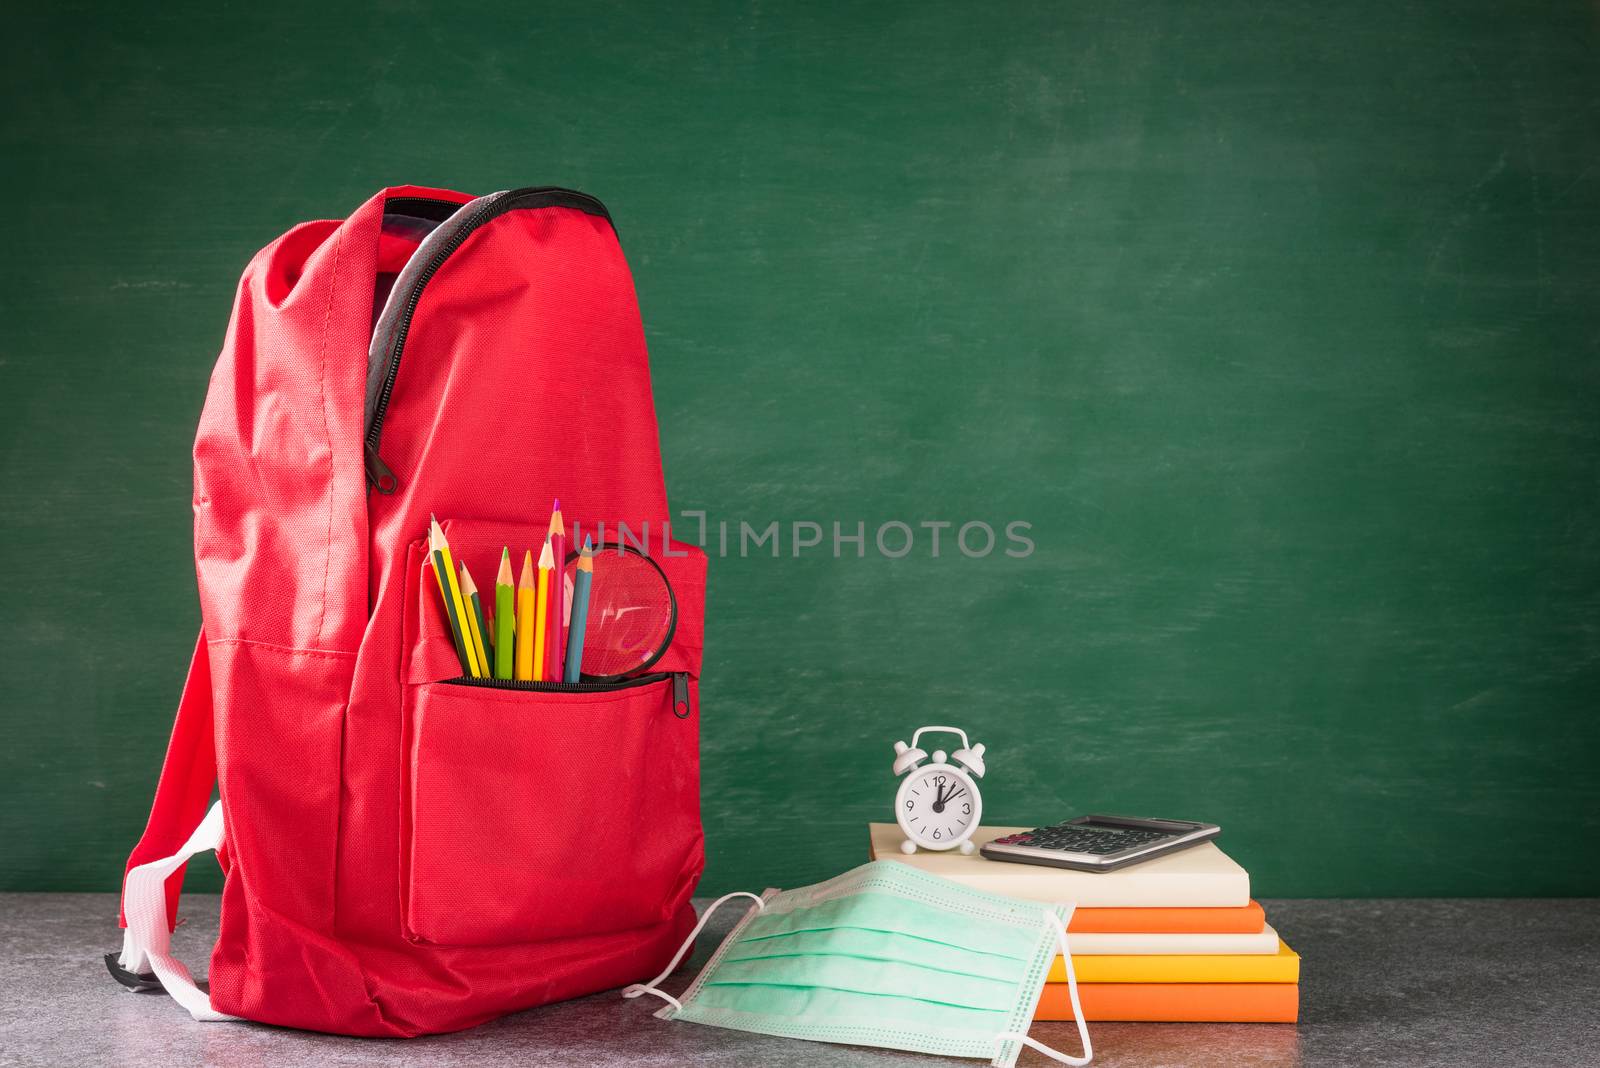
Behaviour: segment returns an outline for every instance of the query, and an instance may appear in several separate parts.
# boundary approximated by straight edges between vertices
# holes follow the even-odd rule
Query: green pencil
[[[492,637],[486,622],[479,592],[465,563],[460,562],[460,584],[465,608],[468,612],[467,629],[471,634],[467,637],[480,664],[487,665],[491,663]]]
[[[512,679],[514,675],[514,654],[515,584],[508,548],[503,548],[502,559],[496,582],[495,593],[494,677],[501,679]]]

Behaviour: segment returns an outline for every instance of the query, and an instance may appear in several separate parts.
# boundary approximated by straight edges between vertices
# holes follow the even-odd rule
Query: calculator
[[[1111,871],[1199,844],[1220,835],[1220,826],[1201,822],[1099,815],[1091,815],[995,839],[982,846],[980,852],[988,860],[1046,865],[1092,872]]]

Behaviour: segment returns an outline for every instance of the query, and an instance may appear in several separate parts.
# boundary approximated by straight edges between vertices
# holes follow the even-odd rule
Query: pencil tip
[[[539,560],[539,567],[542,569],[549,569],[553,567],[553,553],[550,540],[547,538],[542,548]]]
[[[526,588],[532,588],[534,581],[534,564],[531,550],[526,550],[519,581],[519,585]]]

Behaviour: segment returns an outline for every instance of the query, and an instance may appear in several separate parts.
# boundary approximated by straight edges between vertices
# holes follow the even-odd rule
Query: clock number
[[[971,804],[963,803],[962,807],[962,811],[964,815],[970,815],[971,811]]]
[[[909,799],[907,799],[905,803],[905,808],[908,810],[914,810],[914,802]]]
[[[934,784],[939,787],[943,787],[946,783],[946,779],[944,775],[938,775],[933,778]]]
[[[935,829],[932,836],[935,840],[939,840],[941,837],[941,832],[937,829]]]

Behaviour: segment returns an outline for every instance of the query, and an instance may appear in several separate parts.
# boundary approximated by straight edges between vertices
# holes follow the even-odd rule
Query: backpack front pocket
[[[421,539],[407,551],[404,625],[400,895],[405,936],[413,941],[452,946],[508,945],[639,929],[670,920],[684,907],[704,865],[699,803],[697,684],[703,616],[705,556],[689,546],[663,562],[679,599],[679,622],[671,647],[649,674],[610,683],[553,684],[464,678]],[[447,525],[458,558],[485,573],[504,545],[524,544],[536,536],[520,526],[487,522]]]
[[[404,913],[408,938],[442,945],[495,945],[623,931],[670,919],[691,891],[703,867],[695,722],[674,715],[673,678],[596,692],[527,691],[441,682],[412,687],[403,871]]]

